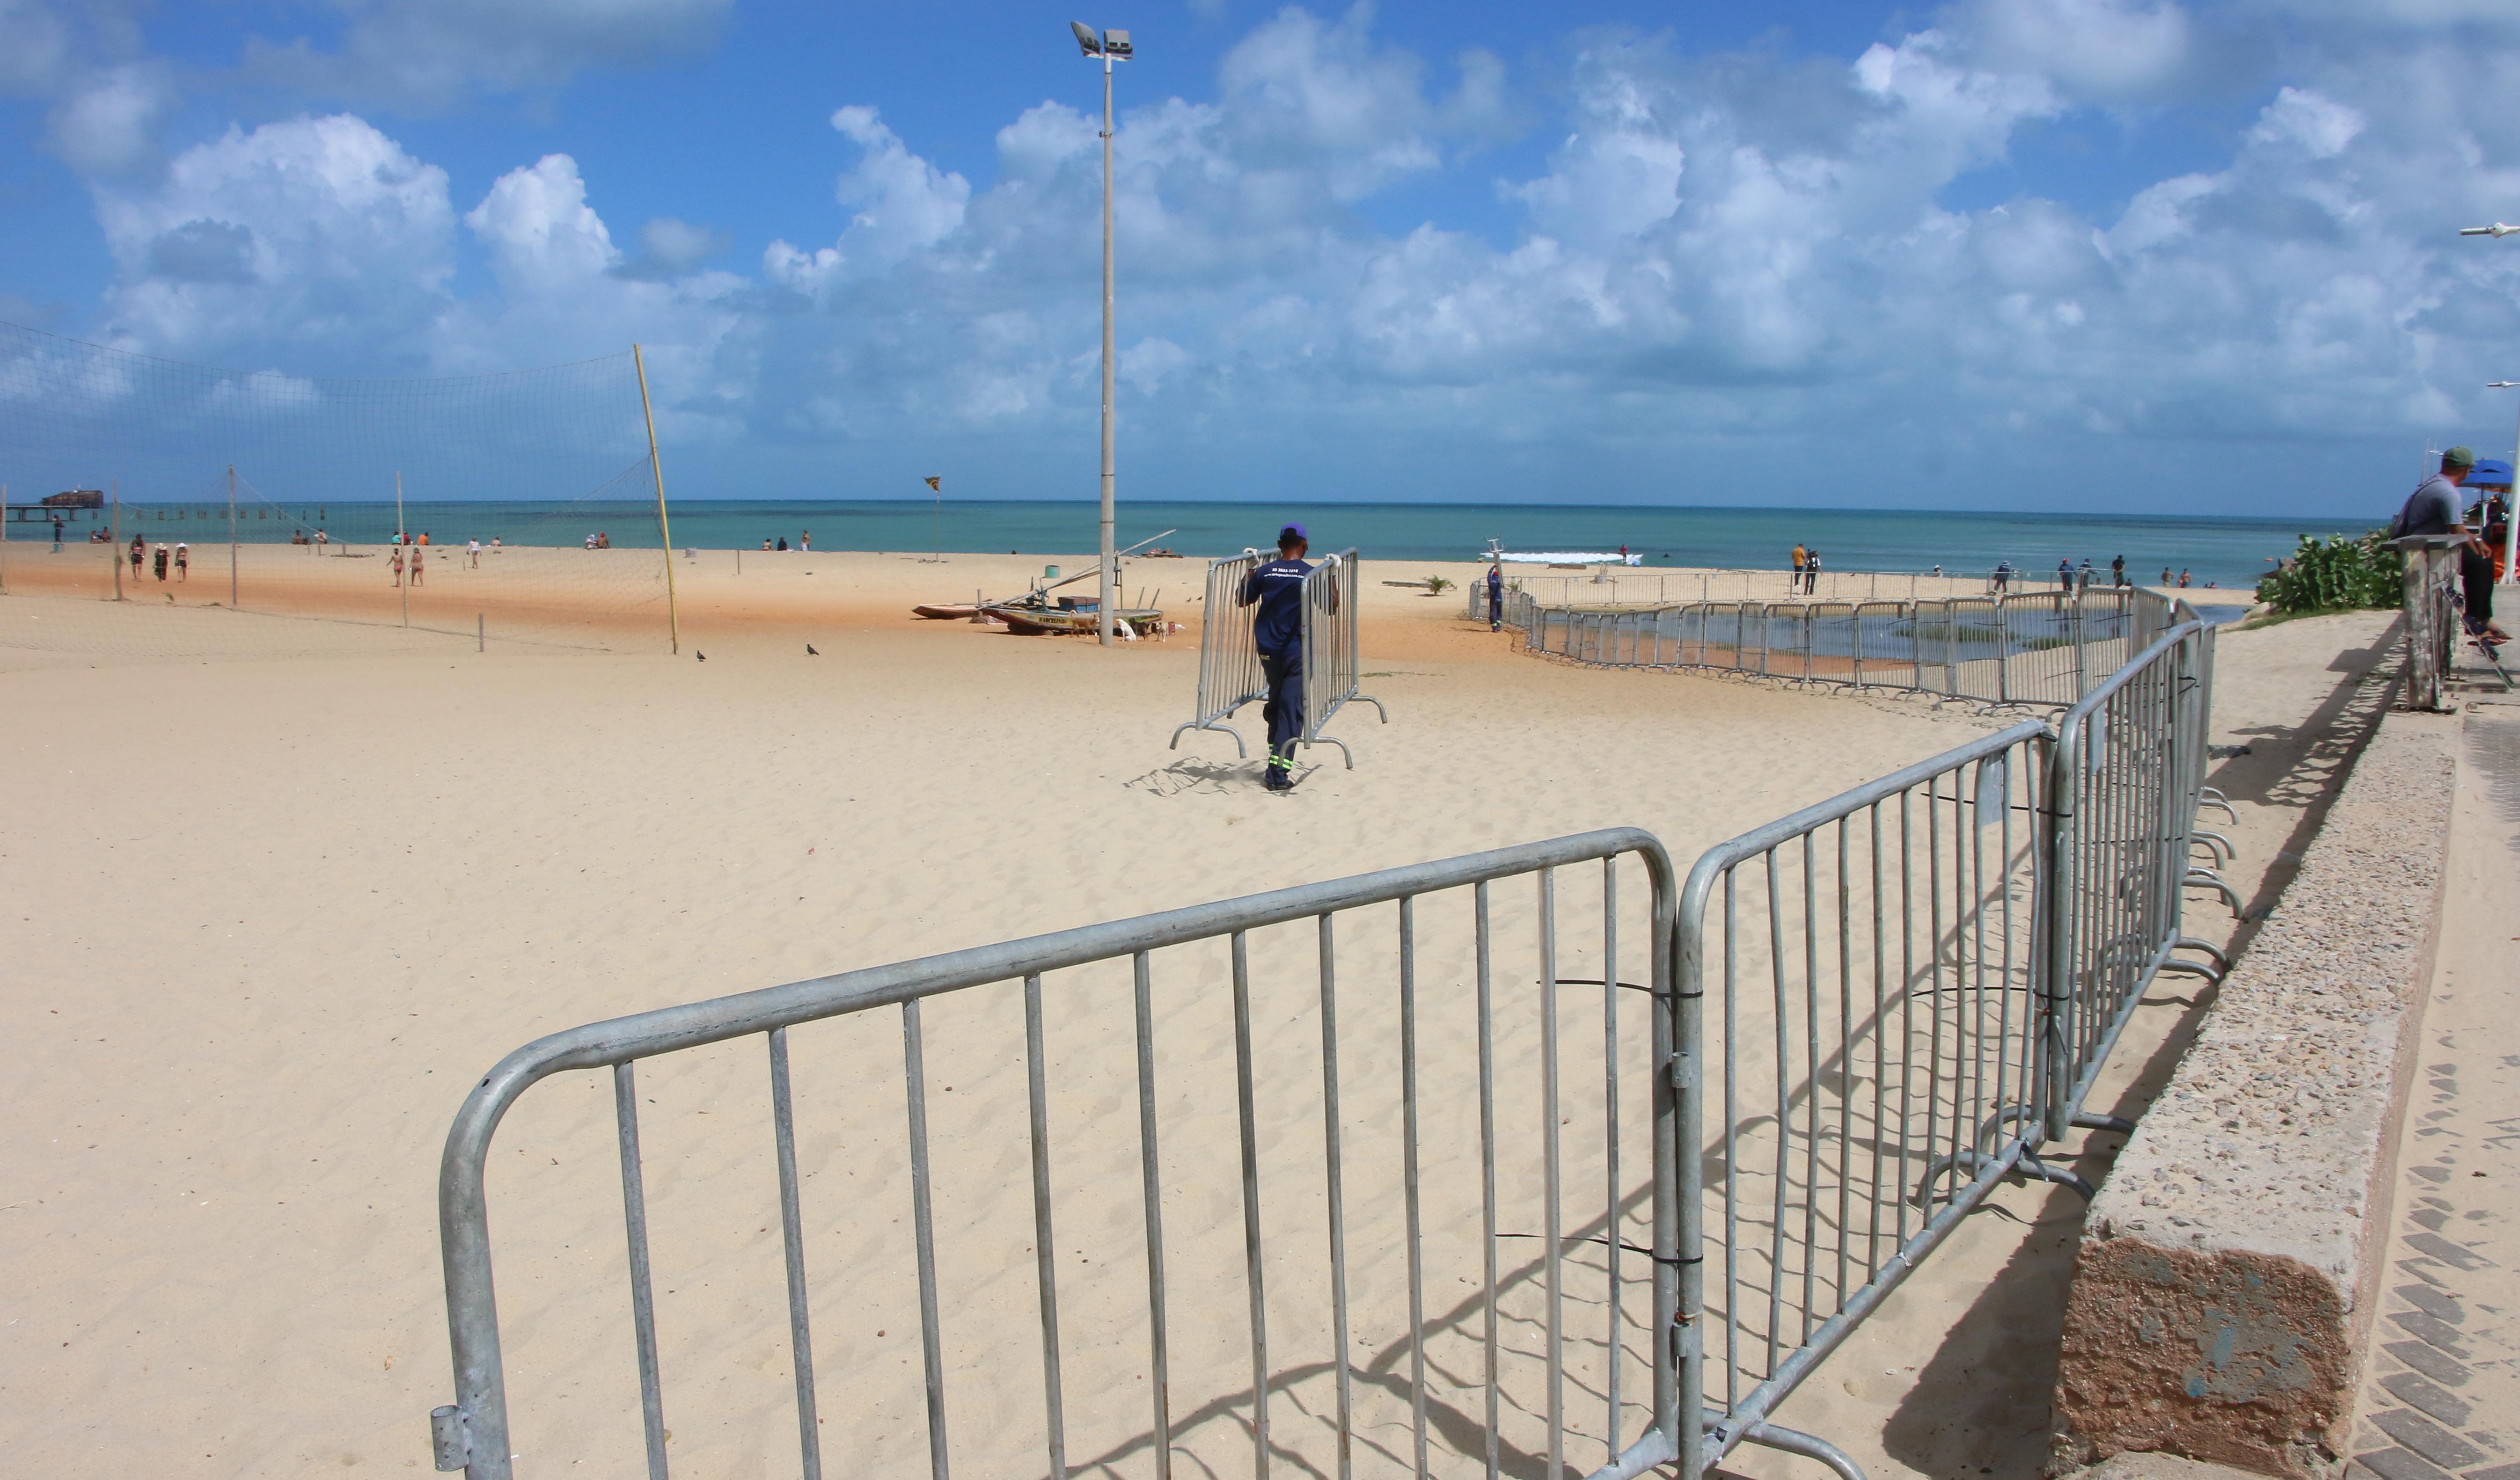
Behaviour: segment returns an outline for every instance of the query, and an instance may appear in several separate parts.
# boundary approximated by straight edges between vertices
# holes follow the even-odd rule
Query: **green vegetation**
[[[1430,594],[1440,596],[1442,592],[1452,587],[1454,583],[1439,575],[1431,575],[1425,580]]]
[[[2372,530],[2359,538],[2303,536],[2293,558],[2261,579],[2256,590],[2257,599],[2282,615],[2305,615],[2322,612],[2394,607],[2402,602],[2404,558],[2387,544],[2383,531]]]

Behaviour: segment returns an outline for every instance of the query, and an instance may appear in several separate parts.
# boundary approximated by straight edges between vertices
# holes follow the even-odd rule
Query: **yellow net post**
[[[644,369],[644,357],[640,346],[634,342],[633,351],[650,447],[652,471],[655,488],[663,552],[669,621],[669,640],[672,653],[679,654],[679,633],[672,561],[672,544],[652,408]]]

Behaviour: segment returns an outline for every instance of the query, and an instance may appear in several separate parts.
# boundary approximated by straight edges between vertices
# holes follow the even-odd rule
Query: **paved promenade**
[[[2438,953],[2420,1031],[2419,1081],[2412,1089],[2400,1152],[2391,1245],[2354,1432],[2348,1480],[2520,1480],[2520,703],[2474,702],[2464,716]]]

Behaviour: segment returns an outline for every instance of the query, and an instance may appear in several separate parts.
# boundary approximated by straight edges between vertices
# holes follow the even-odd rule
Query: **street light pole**
[[[1099,642],[1107,648],[1113,641],[1115,604],[1119,587],[1115,551],[1114,368],[1113,63],[1133,57],[1133,47],[1126,30],[1096,31],[1077,22],[1070,24],[1085,56],[1103,63],[1102,193],[1101,466],[1100,490],[1100,580],[1097,607]]]
[[[2520,521],[2513,518],[2515,500],[2520,500],[2520,434],[2515,434],[2514,460],[2515,486],[2505,494],[2506,529],[2503,567],[2503,583],[2510,583],[2520,578],[2520,571],[2515,570],[2514,555],[2520,553],[2520,546],[2515,546],[2515,534],[2520,534]],[[2520,234],[2520,227],[2498,221],[2488,226],[2462,228],[2458,234],[2464,237],[2487,237],[2498,239]],[[2490,388],[2509,388],[2516,383],[2511,381],[2491,382]]]

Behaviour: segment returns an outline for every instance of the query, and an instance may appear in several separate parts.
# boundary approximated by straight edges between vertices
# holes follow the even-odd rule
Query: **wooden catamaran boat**
[[[1094,634],[1099,630],[1097,610],[1012,605],[994,605],[984,608],[987,615],[1004,623],[1012,634],[1031,636]],[[1133,631],[1148,632],[1163,618],[1160,608],[1122,608],[1114,610],[1115,622],[1125,622]]]

